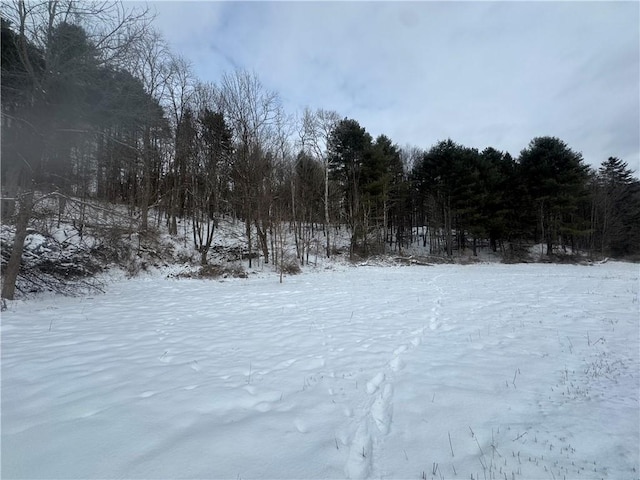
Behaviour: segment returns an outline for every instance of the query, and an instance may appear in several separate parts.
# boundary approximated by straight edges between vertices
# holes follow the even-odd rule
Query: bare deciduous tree
[[[140,215],[140,228],[142,233],[148,229],[148,216],[149,208],[152,203],[152,186],[154,182],[153,175],[158,169],[154,167],[154,163],[160,162],[158,158],[154,158],[154,154],[158,150],[153,148],[153,143],[157,140],[158,128],[158,116],[164,113],[153,107],[162,103],[166,97],[171,77],[174,73],[172,56],[166,43],[157,31],[149,30],[132,49],[130,61],[130,68],[136,77],[142,81],[145,91],[153,101],[148,103],[148,109],[142,133],[142,152],[141,159],[142,191],[139,197]]]
[[[233,132],[235,145],[232,169],[234,188],[239,213],[245,222],[245,232],[247,240],[250,268],[252,264],[252,226],[256,226],[266,263],[268,261],[268,252],[266,248],[266,236],[264,225],[260,225],[260,211],[268,206],[270,191],[269,180],[273,163],[268,149],[273,133],[273,126],[281,106],[277,94],[266,90],[255,74],[240,69],[231,74],[225,74],[222,79],[220,90],[224,113]]]
[[[167,101],[171,115],[174,134],[174,150],[173,160],[168,168],[169,192],[166,197],[165,205],[168,215],[169,234],[177,235],[177,218],[184,215],[185,190],[187,183],[186,175],[189,153],[187,147],[190,140],[183,138],[189,127],[185,124],[185,115],[187,111],[193,112],[192,101],[196,82],[191,70],[190,63],[180,56],[172,56],[170,63],[170,73],[167,84]]]
[[[330,242],[329,171],[329,162],[327,152],[327,145],[330,133],[333,131],[340,120],[339,114],[334,111],[319,109],[313,112],[308,108],[304,110],[300,132],[299,131],[300,140],[303,150],[322,162],[324,166],[324,213],[326,244],[326,255],[328,259],[331,253]]]

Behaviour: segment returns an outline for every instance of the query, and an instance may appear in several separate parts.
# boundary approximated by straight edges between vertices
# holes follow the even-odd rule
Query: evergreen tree
[[[443,252],[450,256],[453,255],[454,245],[454,236],[455,217],[458,210],[463,210],[465,199],[461,185],[469,186],[470,179],[464,170],[463,164],[469,156],[464,147],[448,139],[439,142],[428,150],[414,167],[413,175],[419,198],[419,204],[422,211],[422,223],[428,224],[429,230],[429,242],[431,253]]]
[[[373,167],[371,147],[372,141],[371,136],[366,131],[356,120],[345,118],[336,125],[329,136],[327,149],[330,169],[335,179],[339,182],[345,197],[343,209],[346,221],[351,231],[350,255],[353,255],[358,244],[365,237],[362,205],[361,200],[361,186],[363,170],[363,165],[367,162],[366,170],[370,171]]]
[[[519,196],[515,179],[515,163],[509,153],[500,152],[491,146],[482,151],[480,156],[483,191],[483,199],[482,210],[485,232],[488,236],[492,251],[496,252],[503,240],[511,239],[516,228],[518,215],[515,214],[515,205]]]
[[[552,255],[554,245],[561,241],[564,246],[568,242],[574,244],[575,235],[584,234],[573,214],[576,212],[579,201],[587,195],[586,183],[588,178],[588,168],[583,162],[582,155],[573,151],[562,141],[554,137],[537,137],[532,140],[527,149],[522,150],[519,161],[521,179],[531,200],[531,208],[537,217],[536,237],[543,239],[547,247],[547,254]]]
[[[362,202],[365,214],[363,220],[366,231],[370,231],[376,234],[376,243],[377,249],[384,250],[386,240],[390,223],[390,212],[393,206],[397,207],[398,197],[398,182],[403,181],[403,169],[399,149],[386,135],[379,135],[371,146],[371,150],[365,154],[360,179],[360,186],[362,193]],[[366,243],[367,249],[370,245]]]
[[[603,163],[598,172],[599,196],[599,216],[598,235],[600,239],[600,253],[607,255],[622,257],[640,253],[640,182],[633,177],[633,173],[626,163],[615,157],[611,157]]]

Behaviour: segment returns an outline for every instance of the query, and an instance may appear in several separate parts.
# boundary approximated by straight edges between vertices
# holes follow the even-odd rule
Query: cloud
[[[169,2],[157,2],[158,24],[176,50],[193,61],[196,74],[204,80],[217,81],[223,72],[238,67],[255,71],[266,87],[279,93],[290,114],[307,106],[336,110],[340,115],[357,119],[374,136],[384,133],[401,145],[410,144],[426,148],[444,138],[479,148],[491,146],[517,155],[535,136],[552,135],[561,138],[596,166],[609,156],[618,156],[636,168],[640,152],[638,132],[640,68],[639,4],[634,2]]]

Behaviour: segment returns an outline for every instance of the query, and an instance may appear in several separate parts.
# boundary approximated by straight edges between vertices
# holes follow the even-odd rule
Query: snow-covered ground
[[[2,478],[404,478],[427,479],[640,478],[640,407],[638,265],[609,263],[590,267],[562,265],[441,265],[429,267],[335,267],[286,278],[281,285],[273,274],[223,281],[169,279],[157,275],[121,281],[108,287],[106,294],[80,298],[53,297],[12,302],[2,316]]]

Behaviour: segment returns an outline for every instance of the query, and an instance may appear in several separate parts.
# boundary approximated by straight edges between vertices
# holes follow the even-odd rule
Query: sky
[[[558,136],[573,150],[582,153],[586,163],[596,167],[612,155],[626,161],[637,176],[640,169],[640,2],[390,2],[368,1],[346,2],[214,2],[156,1],[147,3],[157,15],[154,23],[174,51],[190,61],[195,75],[201,80],[217,83],[224,74],[239,69],[255,72],[265,88],[278,93],[288,114],[300,114],[304,108],[334,110],[342,117],[354,118],[374,137],[383,133],[399,145],[427,149],[447,137],[465,146],[481,149],[490,146],[517,156],[535,136]]]

